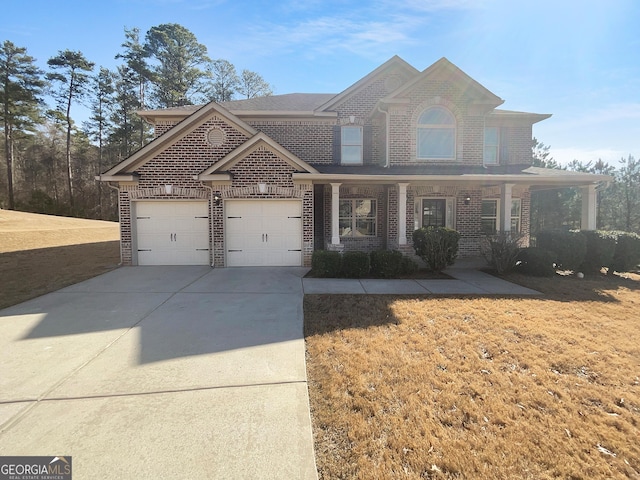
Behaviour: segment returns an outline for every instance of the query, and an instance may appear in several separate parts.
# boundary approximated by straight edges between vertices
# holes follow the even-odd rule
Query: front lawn
[[[545,293],[539,298],[489,297],[436,297],[321,295],[305,297],[305,327],[309,388],[318,470],[322,479],[450,478],[533,479],[558,478],[639,478],[640,462],[640,276],[612,276],[580,280],[573,278],[534,279],[515,275],[508,279]]]

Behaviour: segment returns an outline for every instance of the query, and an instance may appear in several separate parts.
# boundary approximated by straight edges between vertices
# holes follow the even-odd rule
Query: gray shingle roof
[[[337,94],[305,93],[293,93],[291,94],[276,95],[242,100],[236,100],[220,103],[223,107],[231,111],[291,111],[310,112],[327,102]]]

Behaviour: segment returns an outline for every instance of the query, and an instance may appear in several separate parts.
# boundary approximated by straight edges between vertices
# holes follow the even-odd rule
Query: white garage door
[[[209,265],[209,227],[208,206],[206,201],[167,201],[145,202],[140,201],[134,204],[136,231],[138,265]]]
[[[225,202],[225,219],[227,262],[227,266],[302,266],[302,202],[297,200],[230,200]]]

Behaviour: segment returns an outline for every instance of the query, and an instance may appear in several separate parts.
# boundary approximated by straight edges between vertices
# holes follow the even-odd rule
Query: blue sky
[[[563,164],[575,158],[585,162],[600,158],[616,165],[621,156],[640,155],[640,2],[633,0],[389,0],[360,1],[338,0],[113,0],[105,2],[34,0],[6,2],[0,22],[0,41],[7,40],[27,49],[44,69],[48,58],[65,49],[79,50],[95,64],[113,69],[124,38],[124,28],[139,27],[143,35],[150,27],[164,23],[179,23],[191,30],[208,49],[210,57],[227,59],[239,69],[255,70],[274,86],[276,94],[299,92],[338,93],[396,54],[421,70],[444,56],[505,101],[502,108],[554,114],[552,118],[534,126],[534,136],[552,148],[552,155]]]

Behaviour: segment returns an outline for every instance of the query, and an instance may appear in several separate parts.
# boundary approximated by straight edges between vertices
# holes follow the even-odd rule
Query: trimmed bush
[[[595,230],[597,231],[580,231],[586,239],[587,250],[585,258],[580,268],[583,273],[599,273],[602,267],[608,267],[612,264],[616,247],[616,236],[614,232]]]
[[[360,251],[347,251],[342,256],[342,268],[341,272],[343,277],[350,278],[361,278],[369,274],[370,268],[370,259],[368,253]]]
[[[402,260],[404,257],[401,252],[394,250],[377,250],[370,253],[370,263],[372,276],[386,278],[394,278],[400,275],[402,267]]]
[[[312,273],[318,277],[333,278],[338,277],[341,271],[342,263],[342,256],[338,251],[317,250],[313,252],[312,259]]]
[[[396,278],[403,275],[410,275],[418,270],[418,264],[412,259],[406,256],[399,251],[395,250],[378,250],[370,252],[370,257],[371,275],[383,278]]]
[[[413,243],[416,254],[434,271],[439,272],[448,266],[453,265],[458,252],[458,243],[460,238],[460,234],[454,230],[442,227],[424,227],[413,232]]]
[[[400,273],[403,275],[410,275],[418,271],[419,267],[417,263],[411,258],[403,255],[401,262]]]
[[[551,252],[555,252],[557,256],[555,260],[558,269],[567,270],[575,270],[579,269],[584,260],[587,253],[586,239],[581,232],[576,231],[558,230],[543,230],[538,233],[536,239],[536,246],[544,250]]]
[[[495,235],[486,236],[481,243],[481,252],[491,267],[496,269],[499,274],[508,273],[515,267],[518,255],[521,249],[521,245],[524,237],[519,234],[502,232]]]
[[[515,271],[528,275],[544,277],[553,276],[556,272],[554,263],[557,256],[555,252],[548,251],[539,247],[530,247],[521,249],[518,255]]]
[[[627,272],[636,270],[640,262],[640,236],[634,233],[626,232],[615,232],[617,239],[613,260],[609,269],[620,272]]]

